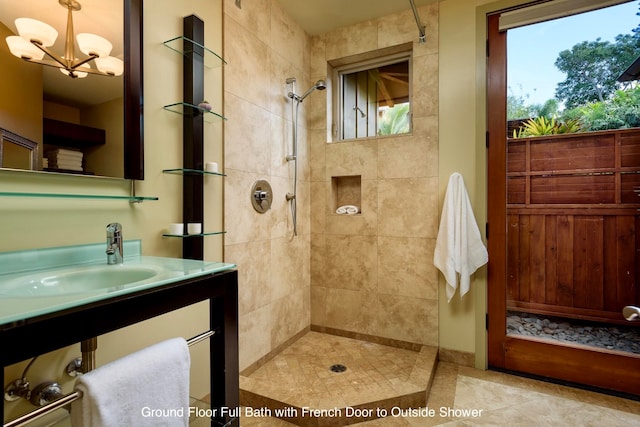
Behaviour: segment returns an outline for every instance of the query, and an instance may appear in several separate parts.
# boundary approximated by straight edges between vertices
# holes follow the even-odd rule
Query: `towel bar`
[[[19,427],[24,425],[65,406],[68,405],[82,397],[82,392],[75,391],[67,395],[24,415],[9,422],[2,427]],[[207,339],[216,334],[218,331],[209,330],[186,340],[187,344],[189,347]]]

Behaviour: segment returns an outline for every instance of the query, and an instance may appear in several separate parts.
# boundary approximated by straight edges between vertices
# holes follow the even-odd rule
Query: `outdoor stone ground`
[[[569,319],[540,316],[527,313],[509,312],[507,316],[507,333],[544,338],[593,346],[603,348],[640,354],[640,321],[639,326],[607,325]]]

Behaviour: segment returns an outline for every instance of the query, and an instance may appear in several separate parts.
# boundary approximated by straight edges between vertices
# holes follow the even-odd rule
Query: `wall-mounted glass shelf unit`
[[[17,192],[0,192],[0,197],[17,197],[40,198],[59,198],[82,199],[111,200],[126,200],[131,202],[154,201],[160,200],[158,197],[148,196],[138,196],[116,195],[106,195],[84,194],[47,193]]]
[[[202,170],[192,169],[179,168],[175,169],[166,169],[161,172],[166,173],[180,175],[211,175],[220,176],[224,177],[226,174],[218,172],[213,172]]]
[[[218,232],[207,232],[196,234],[188,234],[180,235],[165,233],[162,234],[163,237],[187,238],[196,237],[200,237],[216,235],[221,235],[226,233],[226,231],[220,231]]]
[[[174,51],[184,55],[194,52],[204,57],[204,66],[208,68],[216,68],[226,64],[226,62],[217,54],[205,46],[186,37],[183,36],[179,36],[163,42],[165,46]]]
[[[197,106],[189,103],[183,102],[178,102],[173,104],[165,105],[163,108],[168,111],[185,116],[192,117],[196,117],[202,115],[205,122],[210,123],[219,120],[226,120],[225,117],[217,113]]]

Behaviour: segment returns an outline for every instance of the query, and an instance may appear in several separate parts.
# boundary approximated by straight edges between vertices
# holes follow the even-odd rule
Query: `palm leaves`
[[[562,122],[556,121],[555,117],[548,119],[542,115],[534,119],[529,119],[523,123],[522,127],[513,131],[513,138],[520,138],[534,136],[550,135],[572,133],[580,132],[582,129],[580,122],[576,119],[572,119]]]
[[[387,109],[383,114],[379,121],[378,128],[378,135],[392,135],[406,133],[410,132],[409,119],[409,113],[410,103],[404,103],[402,104],[397,104],[392,108]]]

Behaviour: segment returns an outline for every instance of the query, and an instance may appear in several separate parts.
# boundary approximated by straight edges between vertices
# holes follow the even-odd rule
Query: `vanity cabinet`
[[[0,325],[0,362],[3,367],[113,331],[205,300],[209,301],[209,325],[214,334],[209,338],[210,360],[211,407],[219,414],[222,407],[234,409],[239,407],[238,327],[237,281],[238,275],[237,270],[226,270],[203,276],[196,277],[144,290],[17,321]],[[212,419],[211,426],[239,426],[239,420],[227,416]],[[5,383],[4,369],[0,378]],[[4,408],[0,413],[4,420]],[[225,414],[238,411],[224,411]]]
[[[100,145],[106,144],[106,130],[52,119],[43,118],[43,140],[44,144],[59,147],[80,149]]]

